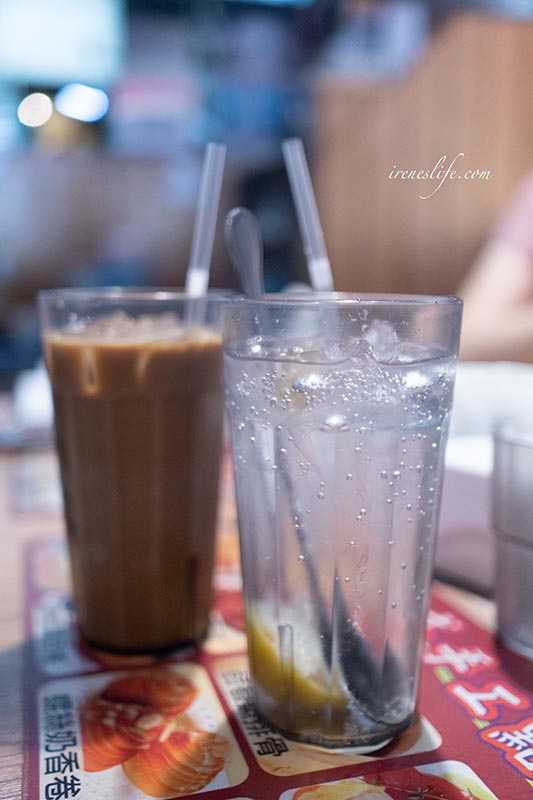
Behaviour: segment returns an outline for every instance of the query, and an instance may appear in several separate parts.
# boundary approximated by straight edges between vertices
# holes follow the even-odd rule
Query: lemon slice
[[[295,795],[296,800],[353,800],[356,798],[361,798],[361,800],[383,800],[390,797],[383,787],[375,786],[371,786],[363,781],[365,779],[348,779],[333,784],[317,785],[317,786],[299,790]]]
[[[339,710],[346,709],[348,702],[348,695],[339,678],[331,674],[324,660],[318,638],[312,632],[312,622],[305,614],[296,612],[292,609],[285,609],[280,616],[285,622],[278,627],[275,623],[272,615],[263,607],[255,606],[248,615],[249,655],[255,682],[279,704],[289,704],[305,711],[326,706]]]

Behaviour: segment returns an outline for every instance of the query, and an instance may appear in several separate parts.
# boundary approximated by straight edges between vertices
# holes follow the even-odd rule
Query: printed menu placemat
[[[429,616],[418,714],[408,731],[380,751],[367,755],[317,748],[287,740],[256,716],[251,697],[238,560],[238,548],[230,481],[224,481],[215,578],[215,601],[210,634],[201,647],[185,649],[165,658],[116,656],[90,649],[78,638],[68,586],[65,545],[62,539],[35,542],[27,550],[25,577],[25,626],[30,644],[25,679],[25,796],[34,800],[59,800],[63,798],[130,800],[190,797],[200,792],[206,800],[378,800],[442,800],[514,800],[533,797],[533,665],[497,647],[492,637],[448,605],[434,589]]]

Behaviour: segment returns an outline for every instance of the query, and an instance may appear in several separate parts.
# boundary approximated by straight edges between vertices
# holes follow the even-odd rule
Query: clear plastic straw
[[[206,294],[209,282],[209,276],[220,197],[226,152],[226,145],[210,142],[206,147],[195,219],[191,252],[185,280],[185,291],[192,299]],[[197,317],[201,312],[201,304],[191,303],[188,317],[200,321]]]
[[[282,149],[298,219],[300,229],[304,245],[304,251],[313,288],[318,291],[330,292],[334,290],[334,285],[330,262],[328,257],[309,170],[302,142],[298,137],[282,141]]]

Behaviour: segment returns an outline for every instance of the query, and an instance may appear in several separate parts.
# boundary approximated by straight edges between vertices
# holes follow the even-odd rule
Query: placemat
[[[223,480],[215,576],[215,602],[210,633],[204,644],[162,658],[117,656],[90,649],[78,637],[69,589],[65,542],[60,538],[32,543],[27,549],[25,572],[25,622],[28,644],[25,679],[25,796],[33,800],[58,800],[62,798],[132,800],[185,797],[201,792],[205,800],[350,800],[354,798],[408,800],[477,798],[481,800],[516,800],[533,796],[533,665],[495,645],[493,638],[447,604],[433,588],[418,713],[410,729],[394,742],[371,756],[311,747],[285,739],[256,716],[251,697],[247,660],[232,485],[228,469]]]

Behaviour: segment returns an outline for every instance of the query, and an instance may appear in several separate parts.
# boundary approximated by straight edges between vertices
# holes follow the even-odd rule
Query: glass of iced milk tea
[[[314,299],[234,299],[221,302],[228,412],[230,417],[250,663],[255,703],[260,715],[287,736],[327,747],[355,747],[362,753],[377,749],[409,726],[416,702],[443,470],[443,458],[452,398],[462,303],[454,298],[331,295]]]
[[[211,297],[192,300],[177,292],[162,290],[79,290],[42,291],[39,301],[45,359],[53,390],[57,449],[59,457],[75,607],[81,633],[92,645],[117,651],[138,652],[167,648],[200,639],[206,633],[212,594],[211,586],[223,413],[221,337],[217,331],[217,301]]]

